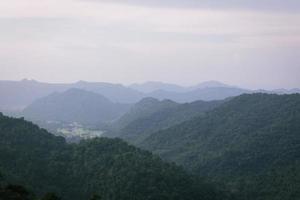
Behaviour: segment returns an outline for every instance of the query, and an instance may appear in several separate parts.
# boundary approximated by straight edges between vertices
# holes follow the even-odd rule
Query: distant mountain
[[[114,102],[125,103],[134,103],[138,101],[143,98],[143,94],[139,92],[121,85],[120,84],[102,83],[92,83],[88,82],[80,81],[76,83],[66,84],[61,84],[43,83],[32,80],[25,79],[21,81],[0,81],[0,109],[3,111],[21,110],[39,98],[44,97],[51,94],[55,92],[62,92],[72,88],[76,88],[83,89],[97,93],[102,95]]]
[[[300,93],[300,89],[296,88],[292,89],[289,89],[291,90],[285,89],[279,89],[271,91],[271,93],[280,94],[295,94]]]
[[[191,102],[199,100],[207,101],[216,100],[221,100],[229,97],[236,96],[246,93],[252,93],[253,91],[238,88],[230,87],[204,87],[206,88],[201,88],[186,92],[182,93],[170,92],[162,90],[155,91],[149,94],[148,95],[154,98],[161,99],[159,100],[166,99],[170,99],[176,102],[183,103],[187,102]]]
[[[61,93],[54,93],[46,97],[41,98],[35,101],[23,110],[22,115],[31,120],[36,121],[52,121],[73,122],[77,122],[81,124],[91,125],[99,123],[107,122],[115,119],[119,117],[123,114],[130,108],[130,104],[124,104],[114,103],[102,95],[87,91],[79,89],[70,89],[66,91]]]
[[[69,87],[65,84],[55,84],[41,83],[33,80],[29,80],[25,79],[21,81],[0,81],[0,109],[3,110],[21,110],[23,109],[37,99],[48,95],[54,92],[60,92],[65,90]]]
[[[165,83],[159,82],[147,82],[139,84],[133,84],[129,86],[131,88],[136,90],[147,94],[150,93],[157,91],[162,91],[179,93],[183,93],[199,89],[210,88],[227,88],[225,87],[231,88],[233,87],[217,81],[207,81],[196,85],[188,87],[185,87],[174,84]]]
[[[198,101],[191,103],[180,104],[170,101],[162,100],[164,101],[159,101],[155,99],[150,98],[146,98],[141,101],[135,105],[122,117],[111,126],[119,128],[115,131],[114,136],[117,136],[129,142],[137,145],[150,135],[155,132],[160,130],[165,129],[193,118],[193,117],[203,115],[207,111],[211,110],[216,107],[222,104],[224,101],[214,101],[208,102],[202,101]],[[111,136],[112,133],[108,132],[106,136]]]
[[[0,114],[0,166],[1,174],[7,183],[24,185],[31,191],[40,196],[48,192],[55,193],[65,200],[87,200],[92,199],[115,200],[157,200],[162,199],[179,200],[196,200],[200,199],[211,200],[221,200],[232,199],[224,192],[219,191],[213,186],[199,179],[188,174],[178,167],[173,164],[169,164],[162,161],[157,157],[146,151],[133,147],[118,139],[109,139],[101,138],[85,141],[78,144],[68,145],[62,137],[56,137],[44,130],[29,122],[19,119],[8,118]],[[0,184],[0,195],[1,199],[10,200],[41,199],[39,198],[26,198],[25,191],[22,187],[13,187],[2,190],[2,184]],[[19,195],[20,191],[23,195],[16,198],[1,198],[4,196]],[[47,199],[57,199],[55,198],[44,198]],[[16,188],[18,192],[14,192]]]
[[[240,191],[246,199],[272,200],[299,199],[300,195],[299,191],[300,175],[300,94],[288,95],[262,94],[247,94],[232,99],[204,115],[162,131],[152,134],[140,144],[140,146],[157,154],[169,161],[175,162],[183,166],[187,169],[195,173],[203,176],[207,176],[217,181],[221,180],[226,184],[234,191]]]
[[[281,94],[291,94],[300,93],[300,89],[296,88],[288,90],[289,89],[265,90],[262,89],[258,90],[253,90],[245,89],[230,85],[225,84],[221,82],[215,81],[206,81],[193,86],[187,87],[179,86],[179,85],[157,82],[148,82],[141,84],[134,84],[130,86],[131,88],[139,91],[145,93],[144,96],[152,97],[161,100],[165,99],[169,99],[176,102],[181,103],[191,102],[199,100],[209,101],[214,100],[219,100],[243,94],[256,93]]]
[[[174,84],[165,83],[159,82],[144,82],[146,83],[138,84],[133,84],[129,86],[131,88],[144,93],[149,93],[153,92],[157,90],[163,90],[173,92],[182,92],[186,91],[187,88]]]
[[[217,81],[206,81],[194,86],[188,87],[188,90],[190,90],[203,89],[208,88],[234,88],[234,87]]]
[[[115,84],[100,82],[93,82],[79,81],[79,82],[69,85],[73,88],[77,88],[82,89],[103,95],[112,101],[118,103],[135,103],[140,100],[144,97],[144,94],[135,90],[132,89],[124,86],[120,84]]]
[[[231,96],[235,96],[246,93],[255,93],[259,92],[283,94],[300,93],[299,89],[286,90],[282,89],[272,91],[262,90],[248,90],[228,85],[215,81],[204,82],[194,86],[188,87],[184,87],[172,84],[157,82],[148,82],[141,84],[134,84],[128,87],[118,84],[99,82],[92,82],[80,81],[75,83],[65,84],[42,83],[37,81],[25,79],[21,81],[0,81],[0,111],[10,114],[14,116],[23,109],[37,99],[47,96],[55,92],[62,92],[72,88],[82,89],[103,95],[111,101],[117,103],[136,103],[146,97],[152,97],[160,100],[169,99],[176,102],[181,103],[191,102],[199,100],[204,100],[204,101],[224,99]]]

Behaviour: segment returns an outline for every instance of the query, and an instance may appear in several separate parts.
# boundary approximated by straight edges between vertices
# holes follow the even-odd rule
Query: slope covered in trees
[[[149,97],[143,99],[135,104],[118,120],[113,124],[114,129],[120,130],[127,126],[131,123],[135,121],[149,116],[161,110],[177,107],[179,104],[173,101],[169,100],[164,100],[160,101],[154,98]]]
[[[295,199],[300,197],[299,191],[300,185],[300,166],[299,168],[300,157],[300,95],[280,95],[254,94],[252,95],[243,95],[235,98],[223,104],[205,115],[151,135],[140,146],[158,154],[164,159],[178,163],[193,172],[200,175],[210,177],[218,181],[223,180],[234,190],[242,191],[246,199]]]
[[[225,193],[219,192],[209,185],[195,178],[190,176],[180,168],[172,164],[165,163],[157,157],[146,151],[141,150],[127,144],[119,139],[96,139],[83,141],[79,144],[66,144],[64,138],[54,136],[46,131],[33,124],[22,119],[15,119],[7,117],[0,114],[0,171],[3,173],[6,180],[13,184],[18,184],[26,186],[30,191],[34,191],[39,196],[48,192],[53,192],[67,200],[80,200],[89,199],[92,195],[96,195],[105,200],[160,200],[175,200],[179,199],[183,200],[206,199],[204,200],[222,199],[226,199]]]
[[[116,127],[121,127],[117,131],[117,136],[130,142],[130,143],[137,144],[141,143],[143,140],[153,133],[160,130],[165,129],[188,120],[196,116],[202,115],[206,112],[222,104],[224,101],[214,101],[208,102],[202,101],[198,101],[191,103],[180,104],[173,102],[169,100],[159,101],[153,98],[150,105],[149,100],[151,99],[145,99],[133,106],[131,110],[127,113],[119,120],[113,124]],[[147,104],[144,102],[148,102]]]
[[[27,189],[21,186],[17,185],[6,185],[4,186],[0,185],[0,199],[3,200],[36,200],[35,196],[28,191],[27,190]],[[52,199],[50,200],[54,200],[56,199]]]

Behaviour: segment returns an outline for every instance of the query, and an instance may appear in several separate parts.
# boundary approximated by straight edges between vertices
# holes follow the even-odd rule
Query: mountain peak
[[[146,93],[150,93],[158,90],[162,90],[174,92],[180,92],[184,91],[184,87],[175,84],[160,82],[150,81],[148,82],[147,82],[139,84],[133,84],[130,86],[129,87],[138,91]]]
[[[29,79],[25,78],[21,80],[21,82],[26,83],[37,83],[37,81],[33,79]]]
[[[209,81],[202,82],[200,83],[195,86],[194,86],[190,88],[197,89],[209,88],[216,87],[233,87],[231,86],[218,81],[211,80]]]

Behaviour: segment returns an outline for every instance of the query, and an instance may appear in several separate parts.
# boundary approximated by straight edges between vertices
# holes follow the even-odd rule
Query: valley
[[[300,200],[300,0],[41,0],[0,0],[0,200]]]
[[[282,95],[261,93],[251,94],[246,94],[221,100],[205,101],[200,100],[189,103],[178,103],[171,100],[159,100],[151,97],[145,98],[135,104],[114,104],[101,95],[77,89],[57,94],[38,100],[23,111],[26,120],[31,119],[42,128],[21,119],[8,118],[2,115],[2,128],[0,132],[2,139],[2,148],[0,157],[4,165],[0,165],[0,171],[5,174],[10,183],[19,183],[33,189],[37,195],[53,191],[60,196],[64,196],[67,200],[76,194],[74,191],[63,195],[67,191],[58,189],[56,182],[43,182],[45,189],[41,191],[34,189],[35,184],[40,184],[39,177],[34,178],[33,171],[28,174],[10,170],[14,164],[7,160],[7,155],[14,156],[19,165],[23,162],[23,156],[10,152],[10,148],[26,148],[29,154],[31,147],[22,141],[37,142],[37,150],[50,157],[43,161],[37,156],[31,165],[39,165],[43,163],[43,168],[54,166],[54,169],[44,173],[54,173],[61,171],[61,166],[69,166],[77,162],[74,167],[80,167],[85,162],[91,162],[86,170],[82,172],[88,176],[98,172],[95,167],[101,167],[101,159],[98,164],[85,160],[94,155],[100,155],[102,151],[107,152],[115,142],[127,146],[135,152],[142,152],[158,160],[166,165],[173,163],[181,167],[187,175],[196,179],[210,189],[201,190],[208,199],[225,199],[250,200],[254,199],[269,200],[282,200],[289,196],[298,196],[298,183],[300,176],[299,160],[300,146],[299,128],[300,114],[300,94],[288,94]],[[100,195],[111,200],[131,193],[121,193],[116,196],[106,193],[108,191],[100,189],[107,179],[107,184],[113,184],[112,188],[119,187],[117,182],[112,182],[105,172],[102,176],[106,177],[103,183],[97,179],[87,179],[88,182],[95,181],[91,187],[89,194],[98,191],[102,191]],[[140,154],[135,158],[127,157],[127,152],[116,146],[117,152],[121,153],[114,162],[122,162],[126,159],[138,159],[133,162],[140,162]],[[57,176],[56,180],[67,181],[75,180],[81,175],[74,172],[65,171],[66,177]],[[45,137],[54,141],[45,141],[47,145],[59,145],[56,147],[40,147],[42,140],[33,138]],[[90,152],[77,158],[76,154],[80,153],[82,147]],[[128,173],[123,181],[128,182],[132,177]],[[34,182],[22,181],[25,175]],[[145,170],[149,170],[153,164],[148,165],[146,160]],[[110,163],[109,159],[113,159],[115,155],[109,155],[106,159]],[[208,190],[214,191],[213,196],[206,194]],[[176,190],[177,186],[169,185],[169,189]],[[100,147],[104,141],[106,148]],[[88,149],[99,144],[96,149]],[[56,136],[51,136],[46,129]],[[141,170],[138,163],[136,170]],[[120,168],[114,170],[123,170],[124,166]],[[36,169],[29,167],[28,171]],[[49,176],[43,173],[39,176]],[[109,113],[118,113],[113,116]],[[8,141],[10,137],[16,138]],[[81,197],[87,199],[88,195]],[[109,166],[106,170],[112,170]]]

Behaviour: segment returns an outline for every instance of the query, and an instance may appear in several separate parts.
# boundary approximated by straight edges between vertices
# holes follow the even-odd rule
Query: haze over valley
[[[0,200],[300,200],[300,0],[224,0],[220,1],[202,0],[138,0],[25,0],[0,1]]]

